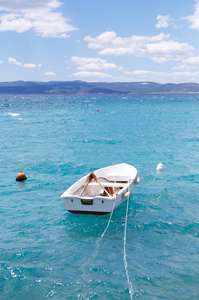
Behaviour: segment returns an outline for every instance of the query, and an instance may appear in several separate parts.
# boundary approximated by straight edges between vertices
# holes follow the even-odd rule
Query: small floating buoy
[[[27,179],[26,175],[21,171],[17,174],[16,181],[22,181]]]
[[[157,166],[156,168],[157,172],[163,171],[164,169],[164,167],[162,163],[160,162]]]
[[[99,110],[100,109],[97,109],[97,113]]]
[[[166,111],[166,109],[163,110]]]

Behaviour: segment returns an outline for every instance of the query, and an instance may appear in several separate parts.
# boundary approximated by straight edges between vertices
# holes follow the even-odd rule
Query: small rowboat
[[[65,207],[70,213],[80,214],[103,215],[109,214],[126,200],[130,195],[134,189],[134,185],[139,183],[139,179],[137,176],[137,169],[134,167],[125,163],[120,164],[114,164],[111,166],[99,169],[85,176],[75,183],[61,195]]]

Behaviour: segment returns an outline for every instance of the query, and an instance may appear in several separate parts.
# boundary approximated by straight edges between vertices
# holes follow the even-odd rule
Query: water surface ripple
[[[107,226],[109,216],[90,216],[72,215],[65,210],[60,195],[75,181],[93,170],[115,163],[125,162],[134,165],[139,171],[141,181],[130,197],[126,238],[126,259],[128,266],[128,274],[133,290],[133,299],[199,299],[199,293],[199,190],[198,186],[199,182],[199,138],[198,97],[169,96],[109,97],[65,97],[5,96],[0,98],[0,262],[0,300],[39,299],[130,299],[129,289],[123,259],[124,234],[126,202],[114,212],[108,230],[96,249],[97,241]],[[22,183],[14,181],[19,170],[25,171],[28,180]],[[166,169],[159,174],[152,185],[156,166],[161,161]]]

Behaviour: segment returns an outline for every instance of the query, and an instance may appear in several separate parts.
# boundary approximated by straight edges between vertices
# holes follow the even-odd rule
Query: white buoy
[[[157,172],[163,171],[164,169],[164,167],[162,163],[160,162],[157,166],[156,168]]]

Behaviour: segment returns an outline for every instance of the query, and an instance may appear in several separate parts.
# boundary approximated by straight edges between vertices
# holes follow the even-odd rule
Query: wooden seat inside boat
[[[99,184],[95,182],[90,182],[84,191],[81,196],[86,197],[92,197],[101,195],[102,196],[108,196],[106,192],[103,190]],[[110,195],[117,194],[122,188],[126,186],[127,182],[126,184],[122,183],[104,182],[101,183],[103,184],[105,189],[107,190]],[[73,195],[78,195],[80,196],[83,186],[80,187],[80,188],[73,193]]]
[[[104,196],[112,196],[116,194],[128,184],[129,178],[128,176],[124,176],[112,174],[109,174],[105,177],[101,177],[97,178],[97,179],[91,176],[90,181],[88,180],[85,186],[82,186],[77,190],[72,194],[75,195],[86,197],[94,197],[99,195]]]

